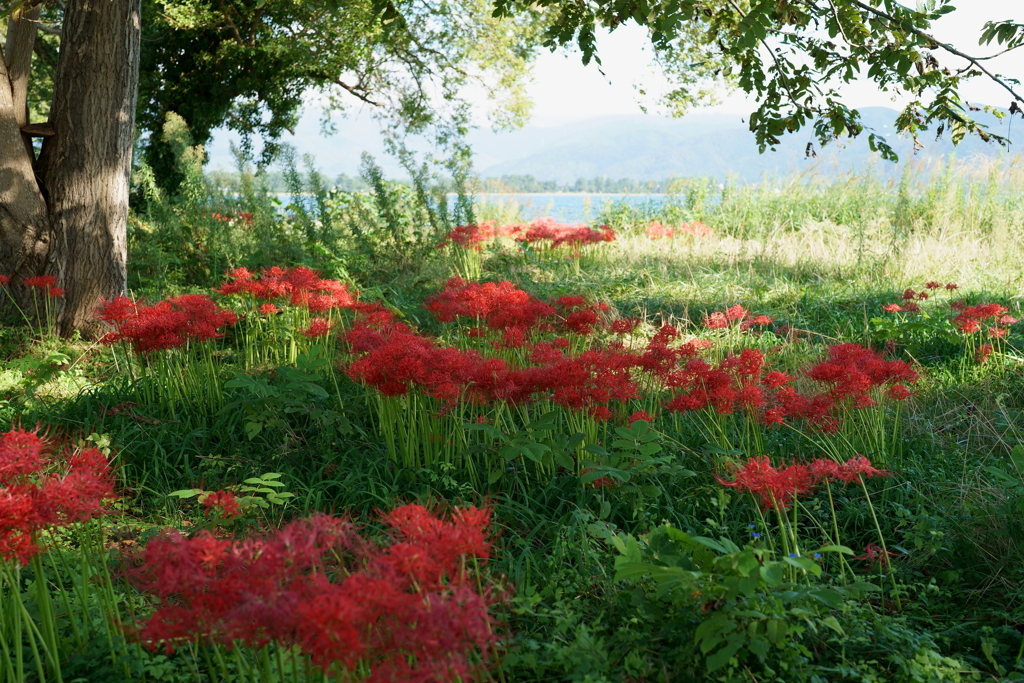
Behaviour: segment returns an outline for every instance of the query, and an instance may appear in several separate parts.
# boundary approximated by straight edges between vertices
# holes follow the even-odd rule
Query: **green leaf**
[[[567,470],[572,471],[575,469],[576,463],[570,454],[564,451],[554,451],[553,456],[555,464]]]
[[[652,485],[644,485],[639,488],[641,494],[648,498],[659,498],[661,494],[661,490],[659,487]]]
[[[837,609],[841,607],[843,603],[843,596],[836,591],[828,588],[818,588],[810,591],[807,593],[830,608]]]
[[[500,480],[504,476],[504,471],[501,469],[497,469],[491,471],[488,475],[488,484],[493,484]]]
[[[845,633],[838,621],[834,616],[829,616],[821,620],[824,625],[833,630],[841,636],[846,637]]]
[[[693,540],[723,555],[730,553],[721,543],[712,539],[705,537],[693,537]]]
[[[771,643],[778,646],[784,641],[788,633],[789,628],[787,623],[780,619],[769,619],[766,623],[766,635]]]
[[[851,556],[855,554],[853,550],[845,546],[839,545],[827,545],[819,548],[816,552],[820,553],[831,552],[836,552]]]
[[[259,422],[246,422],[244,429],[249,440],[253,440],[263,429],[263,424]]]
[[[811,573],[816,576],[821,575],[821,567],[811,559],[804,557],[790,557],[788,556],[783,558],[783,561],[792,566]]]
[[[1024,444],[1017,443],[1013,448],[1010,455],[1010,459],[1020,474],[1024,475]]]
[[[785,574],[783,567],[776,564],[768,566],[762,566],[760,569],[760,573],[763,580],[770,586],[777,586],[783,581]]]
[[[166,495],[173,497],[177,497],[181,499],[185,499],[192,498],[204,492],[200,489],[186,489],[172,492]]]
[[[736,633],[729,638],[726,645],[721,649],[707,658],[705,663],[710,673],[728,664],[732,658],[746,642],[746,636],[740,633]]]

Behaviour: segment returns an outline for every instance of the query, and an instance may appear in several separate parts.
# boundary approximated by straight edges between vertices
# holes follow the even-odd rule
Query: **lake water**
[[[573,193],[533,194],[477,194],[477,202],[481,205],[498,206],[512,204],[520,207],[522,217],[527,220],[545,217],[550,217],[564,223],[586,223],[596,220],[606,203],[624,203],[635,206],[661,206],[667,199],[667,195],[651,194],[636,195],[622,194],[595,194]]]

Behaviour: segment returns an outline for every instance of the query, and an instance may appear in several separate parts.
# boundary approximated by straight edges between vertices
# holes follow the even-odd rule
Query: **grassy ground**
[[[727,593],[733,570],[703,565],[701,582],[681,593],[616,578],[616,535],[655,538],[666,523],[690,535],[750,542],[750,524],[768,534],[747,498],[719,485],[724,456],[708,452],[701,435],[668,419],[656,422],[668,461],[645,479],[659,494],[640,503],[615,489],[582,487],[572,474],[492,486],[475,484],[457,467],[396,468],[378,434],[367,390],[340,375],[336,401],[286,382],[281,372],[254,373],[282,390],[273,396],[226,391],[228,409],[216,411],[146,405],[106,346],[76,341],[42,340],[25,328],[4,327],[0,373],[0,423],[42,426],[114,447],[123,499],[113,524],[125,538],[145,540],[156,527],[196,528],[205,522],[194,502],[167,496],[175,490],[231,488],[249,477],[275,472],[295,497],[254,516],[247,532],[266,531],[309,510],[342,512],[377,531],[377,512],[403,502],[491,504],[495,509],[496,552],[490,570],[515,585],[515,596],[501,607],[504,653],[490,675],[508,681],[668,681],[683,680],[862,681],[1017,680],[1020,676],[1024,487],[1024,333],[1013,325],[1005,352],[981,367],[937,331],[950,316],[943,299],[1002,303],[1016,319],[1024,316],[1024,243],[1020,165],[918,169],[888,186],[868,175],[829,181],[807,177],[724,191],[691,181],[666,208],[606,207],[602,216],[620,235],[577,258],[551,259],[500,242],[482,252],[482,281],[509,280],[542,300],[573,294],[609,303],[608,318],[640,316],[649,335],[664,322],[701,335],[703,315],[737,304],[774,318],[773,331],[741,343],[773,352],[787,370],[821,357],[829,344],[852,342],[885,350],[882,307],[930,281],[955,282],[960,289],[928,301],[933,321],[888,351],[921,372],[916,394],[901,411],[902,439],[893,477],[871,481],[871,506],[855,486],[836,491],[835,516],[818,495],[807,519],[830,519],[858,555],[882,533],[895,557],[897,592],[883,568],[856,564],[860,578],[881,589],[827,604],[801,594],[799,586],[840,586],[831,565],[820,583],[807,577],[787,595],[764,583],[749,597]],[[141,215],[132,241],[150,299],[178,290],[203,290],[219,280],[220,267],[308,264],[357,282],[366,300],[381,297],[415,328],[455,340],[420,304],[454,273],[451,261],[424,236],[411,237],[353,200],[334,197],[334,242],[322,238],[297,255],[283,247],[305,230],[301,215],[287,220],[247,205],[256,216],[251,228],[205,223],[210,207]],[[716,615],[731,615],[754,635],[753,612],[786,624],[787,634],[763,653],[746,644],[712,671],[699,627]],[[711,237],[650,240],[643,230],[652,221],[702,220],[716,230]],[[139,651],[151,680],[195,680],[184,655],[163,660]],[[66,661],[64,680],[123,680],[100,665],[103,646],[93,644],[99,655]],[[775,460],[817,456],[806,444],[781,435],[768,443]],[[204,237],[188,245],[211,253],[174,253],[174,241],[185,228]],[[205,276],[189,259],[221,264]],[[331,388],[322,371],[309,382]]]

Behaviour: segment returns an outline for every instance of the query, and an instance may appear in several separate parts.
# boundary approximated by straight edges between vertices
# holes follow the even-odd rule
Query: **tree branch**
[[[366,103],[376,107],[383,107],[384,104],[370,99],[365,90],[358,85],[354,86],[348,85],[339,78],[335,80],[336,84],[344,89],[357,98]]]
[[[980,58],[974,57],[958,50],[951,45],[940,41],[923,31],[912,26],[907,27],[904,23],[899,21],[887,13],[872,7],[858,0],[850,0],[853,4],[878,17],[883,18],[893,24],[898,25],[902,29],[927,40],[931,43],[940,47],[948,52],[966,60],[979,69],[993,81],[1008,91],[1016,101],[1024,103],[1024,97],[1016,93],[1011,86],[998,76],[991,73],[980,62]]]

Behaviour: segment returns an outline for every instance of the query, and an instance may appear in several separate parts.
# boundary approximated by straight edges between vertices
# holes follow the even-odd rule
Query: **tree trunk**
[[[14,94],[11,71],[0,85],[0,111],[0,231],[0,272],[21,277],[42,274],[54,275],[66,294],[58,304],[58,327],[65,336],[77,329],[90,337],[102,331],[92,314],[100,298],[111,298],[126,292],[126,226],[140,47],[140,0],[67,0],[50,119],[55,135],[44,139],[40,157],[33,167],[32,152],[26,149],[17,130]]]
[[[4,58],[0,60],[0,275],[10,276],[17,283],[20,276],[37,274],[42,271],[49,251],[49,222],[46,205],[35,176],[30,139],[27,147],[20,128],[27,123],[27,95],[28,73],[36,31],[32,12],[15,11],[10,18]]]

